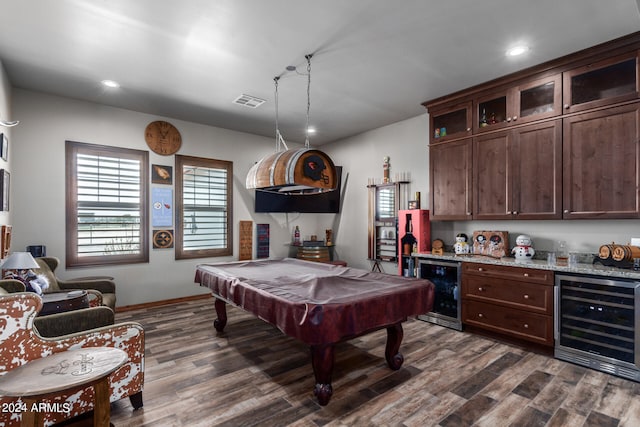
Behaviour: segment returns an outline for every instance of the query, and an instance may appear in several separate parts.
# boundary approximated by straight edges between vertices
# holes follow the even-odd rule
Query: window
[[[175,253],[176,259],[182,259],[233,255],[233,251],[231,222],[232,216],[232,162],[226,161],[176,155],[176,233],[175,238],[176,244]]]
[[[148,242],[148,152],[128,149],[66,141],[66,206],[67,226],[66,253],[67,267],[148,262],[149,257]]]

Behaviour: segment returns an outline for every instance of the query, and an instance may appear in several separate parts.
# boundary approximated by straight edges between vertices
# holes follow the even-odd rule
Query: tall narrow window
[[[231,220],[232,216],[232,181],[233,175],[232,162],[194,157],[176,155],[176,244],[175,253],[176,259],[199,258],[204,257],[227,256],[233,253]]]
[[[148,239],[148,152],[128,149],[66,141],[66,225],[67,229],[66,254],[67,267],[148,262],[149,258]]]

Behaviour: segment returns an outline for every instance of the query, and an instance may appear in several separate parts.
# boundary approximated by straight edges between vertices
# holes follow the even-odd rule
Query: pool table
[[[321,405],[327,405],[333,392],[331,382],[334,360],[334,344],[383,328],[387,330],[385,357],[390,368],[396,370],[401,367],[404,359],[399,350],[403,335],[402,324],[408,317],[428,312],[432,309],[434,294],[434,285],[428,280],[409,278],[339,266],[289,258],[278,260],[238,261],[197,265],[194,282],[209,288],[215,299],[214,304],[217,316],[213,326],[221,333],[227,324],[226,304],[232,304],[245,310],[280,329],[284,333],[309,345],[311,352],[311,361],[316,381],[314,393]]]

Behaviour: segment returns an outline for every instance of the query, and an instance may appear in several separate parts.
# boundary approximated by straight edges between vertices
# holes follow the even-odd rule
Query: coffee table
[[[39,316],[63,312],[85,308],[89,308],[88,293],[84,290],[74,290],[72,291],[64,291],[44,293],[41,296],[43,302],[43,306],[38,314]]]
[[[20,409],[22,413],[22,426],[43,426],[44,416],[47,410],[65,410],[64,403],[58,408],[53,405],[44,405],[42,399],[53,397],[59,392],[85,386],[94,386],[94,418],[93,425],[97,427],[105,427],[110,426],[109,375],[125,363],[128,355],[122,350],[111,347],[90,347],[61,352],[39,359],[33,360],[9,372],[0,378],[0,395],[15,397],[20,397],[24,405]]]

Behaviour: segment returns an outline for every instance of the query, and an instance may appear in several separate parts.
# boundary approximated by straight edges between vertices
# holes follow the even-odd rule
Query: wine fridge
[[[555,323],[555,357],[567,361],[636,381],[640,381],[640,298],[640,281],[574,275],[556,274]]]
[[[418,277],[430,280],[435,286],[434,300],[433,307],[431,311],[418,316],[419,319],[425,321],[458,330],[462,330],[460,292],[461,266],[461,262],[445,261],[430,259],[420,259],[418,263]]]

